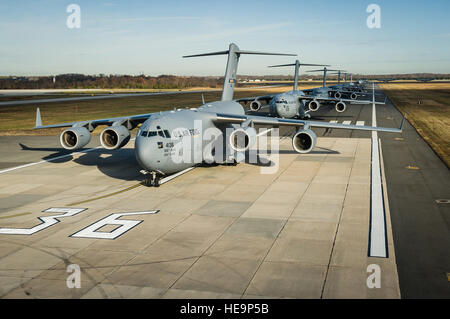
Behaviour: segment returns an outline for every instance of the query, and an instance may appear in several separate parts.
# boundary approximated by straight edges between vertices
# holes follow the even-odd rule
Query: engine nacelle
[[[257,101],[259,100],[255,100],[251,102],[249,108],[253,111],[259,111],[261,107],[261,102]]]
[[[340,113],[344,112],[345,111],[347,106],[344,102],[340,101],[341,102],[336,103],[335,108],[336,111]]]
[[[320,107],[320,103],[318,102],[319,101],[313,100],[309,102],[308,107],[310,111],[317,111]]]
[[[130,139],[130,132],[125,126],[119,125],[117,126],[111,126],[103,130],[100,135],[100,141],[102,146],[106,149],[111,150],[118,149],[126,145]]]
[[[315,147],[317,139],[316,135],[312,130],[308,129],[302,129],[304,130],[300,130],[293,136],[292,141],[292,145],[295,151],[302,154],[308,153]]]
[[[356,93],[352,93],[350,96],[351,99],[356,100],[358,96]]]
[[[335,98],[340,99],[342,96],[343,95],[339,92],[336,92],[334,95]]]
[[[240,152],[246,151],[256,143],[257,135],[257,133],[255,129],[251,127],[246,127],[248,128],[239,128],[235,130],[230,134],[229,139],[230,144],[231,148],[235,151]]]
[[[60,136],[60,142],[63,147],[68,150],[73,150],[80,149],[89,143],[91,139],[91,135],[88,129],[84,127],[72,127],[63,131]]]

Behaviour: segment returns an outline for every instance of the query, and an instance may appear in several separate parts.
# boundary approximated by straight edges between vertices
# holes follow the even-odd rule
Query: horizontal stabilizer
[[[276,53],[265,52],[257,51],[252,51],[240,50],[235,53],[242,54],[260,55],[268,55],[285,56],[296,56],[296,54],[292,54]]]
[[[229,50],[225,50],[227,51],[219,51],[215,52],[207,53],[192,55],[183,56],[183,58],[195,57],[208,56],[220,55],[224,55],[229,53]]]
[[[225,74],[221,101],[232,101],[233,97],[234,88],[236,84],[237,80],[236,76],[239,59],[240,55],[244,54],[255,55],[265,55],[288,56],[296,56],[296,54],[274,53],[265,52],[257,51],[251,51],[241,50],[235,43],[230,43],[229,49],[225,51],[221,51],[191,55],[183,56],[183,58],[196,57],[210,56],[219,55],[228,55],[228,59]]]
[[[325,70],[323,69],[319,69],[317,70],[309,70],[305,72],[322,72]],[[335,70],[327,69],[327,73],[329,71],[338,71],[340,70]]]
[[[254,51],[253,51],[238,50],[234,52],[237,54],[243,54],[262,55],[267,55],[286,56],[296,56],[296,54],[273,53],[266,52]],[[224,55],[229,53],[229,50],[225,50],[227,51],[222,51],[207,53],[192,55],[183,56],[183,58],[196,57],[209,56],[220,55]]]
[[[314,64],[309,64],[299,63],[299,66],[328,66],[330,65]],[[268,66],[269,67],[279,67],[294,66],[297,64],[293,63],[291,64],[276,65]]]

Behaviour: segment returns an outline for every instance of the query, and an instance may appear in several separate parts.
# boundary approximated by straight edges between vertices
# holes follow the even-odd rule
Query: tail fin
[[[233,98],[234,88],[236,84],[236,78],[237,70],[239,59],[241,54],[264,55],[271,55],[292,56],[296,56],[293,54],[270,53],[255,51],[248,51],[240,50],[236,44],[230,43],[228,51],[221,51],[209,53],[199,54],[195,55],[183,56],[183,58],[194,57],[208,56],[215,55],[221,55],[228,54],[228,58],[225,75],[221,101],[231,101]]]
[[[291,66],[295,66],[294,83],[294,91],[297,91],[298,89],[298,84],[299,72],[300,66],[328,66],[330,65],[314,64],[308,64],[300,63],[299,59],[294,62],[296,63],[290,64],[277,65],[269,66],[270,67],[280,67]]]
[[[337,80],[337,84],[339,85],[341,81],[341,74],[345,74],[343,73],[348,71],[342,70],[337,70],[337,73],[328,73],[331,74],[337,74],[338,76]]]
[[[317,72],[322,71],[324,72],[323,81],[323,87],[326,87],[326,80],[327,72],[330,71],[340,71],[338,70],[333,70],[327,69],[325,66],[323,69],[315,70],[311,70],[307,72]]]

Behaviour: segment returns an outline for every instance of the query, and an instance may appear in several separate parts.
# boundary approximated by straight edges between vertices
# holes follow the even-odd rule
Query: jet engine
[[[336,111],[340,113],[344,112],[345,111],[347,106],[346,105],[345,103],[341,101],[341,102],[336,103],[335,108]]]
[[[257,100],[255,100],[251,102],[249,108],[253,111],[259,111],[261,107],[261,103]]]
[[[309,102],[308,107],[310,111],[317,111],[320,107],[320,103],[318,102],[319,101],[313,100]]]
[[[303,129],[301,130],[300,130],[293,136],[292,141],[292,145],[295,151],[302,154],[309,153],[315,146],[317,139],[316,135],[312,130],[308,129]]]
[[[80,149],[89,143],[91,139],[91,135],[88,129],[84,127],[72,127],[63,131],[60,136],[60,143],[65,149],[70,150]]]
[[[239,128],[235,130],[230,134],[229,139],[230,144],[231,148],[235,151],[240,152],[246,151],[255,144],[257,137],[257,133],[255,129],[251,127],[246,127],[248,128]]]
[[[352,93],[350,96],[351,99],[356,100],[358,96],[356,93]]]
[[[342,95],[340,92],[336,92],[334,95],[335,98],[340,99]]]
[[[118,149],[126,145],[130,139],[130,132],[126,127],[121,125],[111,126],[103,130],[100,135],[100,141],[102,146],[106,149],[111,150]]]

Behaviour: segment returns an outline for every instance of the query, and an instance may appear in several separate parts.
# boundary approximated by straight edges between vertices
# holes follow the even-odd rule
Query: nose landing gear
[[[139,171],[144,175],[145,175],[145,178],[143,182],[143,185],[149,187],[158,187],[160,186],[161,174],[157,172],[153,171],[149,172],[144,170]]]

